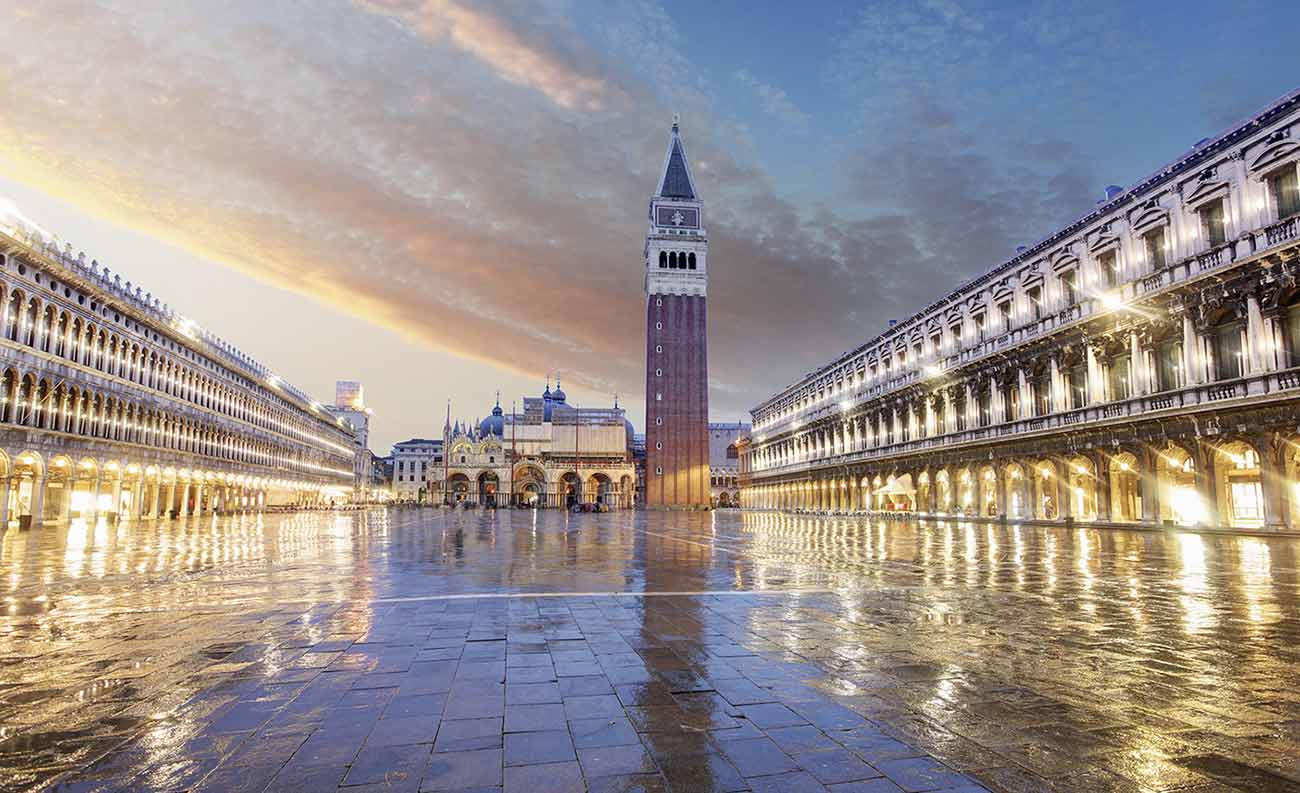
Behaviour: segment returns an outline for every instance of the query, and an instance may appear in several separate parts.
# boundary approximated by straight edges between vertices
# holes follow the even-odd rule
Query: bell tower
[[[697,193],[680,134],[679,119],[675,114],[658,188],[649,203],[649,228],[644,245],[646,309],[646,506],[653,509],[707,507],[710,503],[708,426],[707,307],[708,240],[702,221],[703,203]]]

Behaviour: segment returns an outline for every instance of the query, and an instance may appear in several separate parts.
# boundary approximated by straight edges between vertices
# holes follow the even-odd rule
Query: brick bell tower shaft
[[[649,204],[649,228],[644,245],[646,309],[646,504],[650,509],[707,507],[710,501],[708,428],[707,291],[708,238],[702,223],[703,204],[695,187],[675,116],[659,185]]]

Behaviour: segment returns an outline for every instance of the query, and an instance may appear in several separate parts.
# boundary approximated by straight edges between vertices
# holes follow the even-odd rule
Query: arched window
[[[28,346],[35,347],[37,337],[39,310],[39,305],[36,298],[31,298],[28,305],[27,314],[26,335],[24,343]]]
[[[667,267],[667,252],[663,251],[660,251],[659,256],[659,266],[661,269]]]
[[[676,251],[669,254],[669,269],[678,269],[678,260]]]
[[[5,334],[7,338],[14,341],[18,341],[18,336],[19,320],[22,310],[24,300],[23,295],[20,291],[13,291],[10,296],[5,314]]]
[[[693,270],[697,269],[696,256],[694,252],[688,253],[688,265],[689,269]]]

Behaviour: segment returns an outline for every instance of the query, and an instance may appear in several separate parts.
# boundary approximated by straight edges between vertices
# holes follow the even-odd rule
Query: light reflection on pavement
[[[831,518],[742,512],[678,513],[447,512],[410,509],[347,514],[309,513],[8,531],[0,542],[0,789],[131,790],[423,790],[505,786],[506,790],[918,790],[1300,791],[1300,590],[1295,539]]]

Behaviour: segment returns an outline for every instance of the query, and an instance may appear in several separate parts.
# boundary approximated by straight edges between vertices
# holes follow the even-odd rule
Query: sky
[[[361,380],[374,413],[371,448],[381,454],[402,438],[439,436],[447,407],[467,421],[487,414],[499,389],[504,404],[540,393],[548,375],[560,376],[571,403],[607,407],[616,395],[640,430],[644,422],[644,241],[647,203],[659,176],[673,113],[678,113],[710,236],[710,404],[713,420],[733,420],[800,375],[851,348],[1092,208],[1107,184],[1130,184],[1300,85],[1300,5],[1290,2],[1016,3],[681,0],[167,0],[10,0],[2,13],[11,45],[0,62],[0,189],[24,214],[325,402],[338,379]]]

